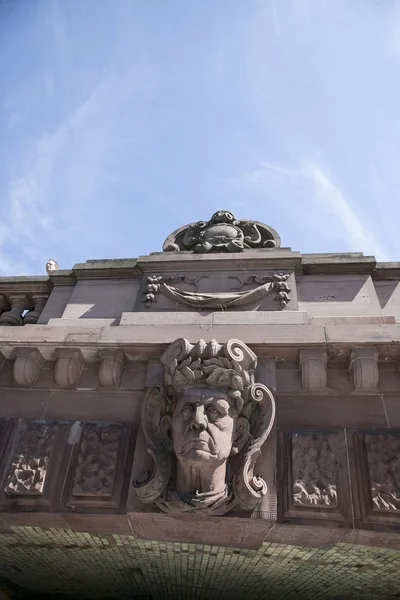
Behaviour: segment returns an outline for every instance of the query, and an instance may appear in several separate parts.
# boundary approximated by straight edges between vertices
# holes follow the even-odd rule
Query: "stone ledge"
[[[301,254],[284,248],[273,249],[247,250],[242,253],[221,253],[199,254],[188,252],[162,252],[138,257],[137,262],[144,273],[155,272],[159,273],[183,270],[198,271],[218,271],[222,269],[226,271],[236,271],[244,268],[282,271],[288,269],[300,269]]]
[[[192,543],[242,548],[257,549],[266,543],[297,545],[324,548],[338,543],[400,550],[400,534],[395,532],[332,528],[321,526],[289,525],[258,519],[230,517],[203,517],[187,515],[178,517],[154,513],[129,513],[125,515],[31,513],[17,513],[0,513],[0,533],[12,534],[12,528],[20,526],[39,527],[44,529],[57,528],[79,532],[96,533],[106,535],[131,535],[138,539],[169,542]]]
[[[275,346],[294,347],[332,345],[349,347],[353,345],[400,345],[400,324],[372,325],[342,325],[276,324],[266,324],[261,327],[259,321],[253,324],[224,322],[221,315],[222,322],[218,323],[194,324],[183,324],[178,333],[175,324],[160,325],[156,327],[149,327],[148,324],[116,326],[93,326],[87,319],[84,326],[76,324],[64,326],[61,321],[57,327],[50,325],[26,325],[22,327],[0,327],[0,345],[21,346],[59,344],[88,346],[95,345],[101,346],[120,345],[131,347],[152,345],[156,347],[172,342],[177,337],[186,337],[190,342],[195,342],[199,339],[225,341],[232,338],[238,338],[250,345],[270,347]],[[168,313],[162,313],[163,317]]]
[[[308,313],[304,311],[234,311],[225,312],[221,311],[204,314],[196,312],[155,311],[149,312],[124,312],[121,317],[120,326],[135,325],[141,325],[161,327],[165,325],[227,325],[231,326],[240,325],[299,325],[308,324]],[[60,325],[64,319],[60,319],[59,321]]]
[[[84,263],[78,263],[73,266],[72,270],[76,280],[99,279],[125,279],[140,278],[142,277],[142,273],[136,259],[106,259],[104,260],[89,260]]]
[[[360,273],[373,273],[376,267],[376,259],[372,256],[364,256],[359,253],[350,253],[348,254],[303,254],[301,260],[302,269],[304,274],[337,274]]]

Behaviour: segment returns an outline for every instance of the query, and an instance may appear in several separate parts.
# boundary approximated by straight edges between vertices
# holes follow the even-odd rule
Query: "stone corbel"
[[[16,356],[13,367],[13,374],[14,380],[17,385],[26,387],[31,386],[36,382],[39,376],[42,366],[44,362],[44,358],[38,349],[26,348],[18,348],[16,351]]]
[[[309,393],[321,393],[325,391],[327,379],[327,354],[324,348],[305,348],[300,351],[300,364],[302,379],[302,390]]]
[[[375,392],[379,381],[378,352],[375,347],[364,347],[360,348],[356,348],[352,350],[350,360],[350,369],[354,392]]]
[[[55,378],[57,384],[61,387],[66,388],[73,388],[77,385],[84,366],[84,358],[80,349],[68,348],[56,348],[56,355]]]
[[[2,313],[0,317],[0,325],[5,326],[19,326],[23,324],[23,320],[22,315],[23,311],[28,310],[32,307],[28,298],[25,294],[16,294],[9,296],[9,301],[11,305],[11,309],[7,311]]]
[[[23,325],[30,324],[36,324],[45,305],[48,299],[48,296],[38,295],[33,295],[32,297],[33,309],[26,314],[23,318]]]
[[[100,356],[99,379],[101,386],[106,387],[120,387],[122,382],[126,360],[126,355],[122,349],[109,349],[105,348],[100,350]]]

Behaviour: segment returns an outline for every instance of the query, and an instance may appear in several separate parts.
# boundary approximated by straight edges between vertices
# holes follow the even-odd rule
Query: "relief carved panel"
[[[51,422],[20,420],[14,434],[11,436],[5,456],[1,500],[3,510],[13,509],[34,510],[36,506],[41,510],[50,508],[56,502],[57,490],[63,479],[62,463],[66,447],[68,433],[70,425]]]
[[[83,430],[79,456],[75,472],[73,489],[72,491],[74,496],[88,496],[111,497],[113,491],[119,444],[121,436],[121,430],[115,426],[103,426],[87,425]]]
[[[400,434],[384,434],[376,435],[366,434],[365,439],[369,477],[370,489],[374,509],[381,511],[400,511]]]
[[[130,425],[97,423],[80,424],[81,429],[74,444],[62,502],[62,509],[66,511],[83,512],[108,512],[115,513],[122,512],[126,497],[129,479],[126,475],[129,471],[135,444],[134,434],[137,432]]]
[[[279,431],[279,460],[278,475],[280,479],[280,499],[278,503],[279,517],[286,522],[313,525],[317,521],[322,521],[329,526],[350,527],[352,522],[351,500],[347,464],[347,449],[344,431],[295,430],[292,428],[284,429]]]
[[[293,485],[293,504],[304,506],[337,507],[337,479],[332,434],[293,434],[292,439],[292,463]]]
[[[7,494],[27,494],[42,495],[46,479],[48,472],[51,455],[54,449],[59,431],[58,425],[50,425],[39,423],[31,423],[26,429],[21,437],[10,466],[7,484],[5,490]]]

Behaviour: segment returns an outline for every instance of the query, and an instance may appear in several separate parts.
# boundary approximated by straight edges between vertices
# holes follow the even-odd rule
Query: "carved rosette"
[[[327,376],[327,354],[324,349],[316,348],[309,348],[300,350],[300,363],[302,378],[302,391],[319,393],[324,392],[326,388]]]
[[[379,380],[378,357],[378,352],[376,348],[372,347],[355,348],[351,353],[350,367],[354,391],[359,393],[366,392],[372,393],[376,391]]]
[[[201,340],[194,345],[181,338],[172,343],[161,358],[165,371],[165,384],[155,384],[147,391],[142,408],[142,426],[148,445],[148,451],[155,461],[154,473],[141,472],[133,483],[138,498],[145,503],[156,503],[162,511],[178,513],[193,510],[205,510],[209,514],[224,514],[236,505],[245,510],[253,510],[267,492],[266,483],[254,473],[254,467],[273,425],[275,416],[275,404],[273,394],[266,386],[254,382],[254,373],[257,363],[256,355],[240,340],[230,340],[222,346],[214,340],[208,343]],[[171,428],[171,419],[179,398],[191,388],[201,389],[200,397],[207,399],[207,387],[224,390],[237,417],[237,437],[234,455],[238,452],[232,465],[232,472],[226,481],[226,491],[222,491],[218,499],[212,490],[199,492],[193,489],[193,501],[187,499],[187,494],[183,496],[174,487],[173,475],[176,458],[171,440],[166,433]],[[210,497],[215,498],[215,503],[211,504]],[[243,445],[239,442],[242,435]]]

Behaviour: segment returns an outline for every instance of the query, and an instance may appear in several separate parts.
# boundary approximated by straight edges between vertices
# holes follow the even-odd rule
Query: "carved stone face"
[[[59,269],[58,263],[53,259],[49,259],[49,260],[46,264],[46,270],[47,272],[51,272],[55,271]]]
[[[177,459],[185,466],[203,469],[214,469],[225,462],[231,453],[236,429],[237,413],[235,408],[229,402],[226,394],[222,389],[204,388],[188,388],[177,402],[172,417],[172,434],[174,450]]]

